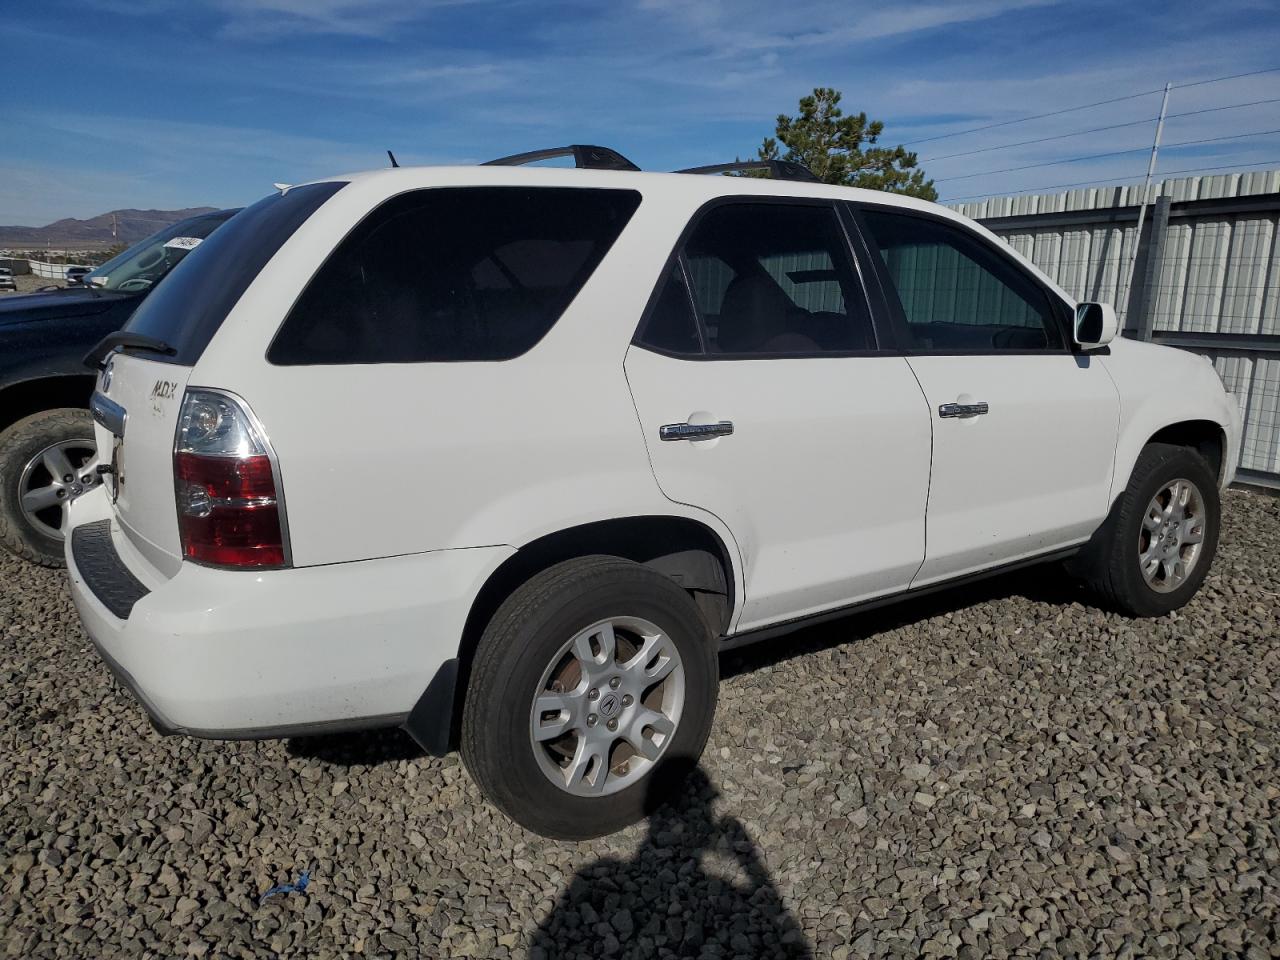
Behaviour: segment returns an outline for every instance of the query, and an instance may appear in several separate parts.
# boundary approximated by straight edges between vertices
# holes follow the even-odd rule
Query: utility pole
[[[1133,259],[1124,297],[1121,302],[1127,310],[1128,302],[1137,265],[1138,254],[1141,247],[1142,233],[1149,201],[1149,189],[1155,169],[1166,115],[1171,83],[1166,83],[1164,90],[1150,157],[1141,195],[1135,240]],[[1126,327],[1130,318],[1126,312]]]

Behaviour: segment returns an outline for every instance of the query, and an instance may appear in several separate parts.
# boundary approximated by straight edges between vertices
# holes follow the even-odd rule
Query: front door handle
[[[987,402],[965,403],[947,403],[939,406],[938,410],[940,418],[964,418],[988,414],[989,406]]]
[[[701,424],[679,423],[662,425],[659,429],[659,436],[662,441],[671,441],[682,440],[697,441],[711,439],[732,434],[735,426],[729,421],[720,421],[715,423]]]

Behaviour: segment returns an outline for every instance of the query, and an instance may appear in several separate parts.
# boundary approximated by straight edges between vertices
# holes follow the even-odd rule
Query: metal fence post
[[[1152,340],[1157,298],[1157,287],[1163,262],[1163,253],[1169,220],[1171,196],[1161,195],[1155,202],[1146,250],[1144,277],[1136,312],[1138,339],[1148,341]]]
[[[1140,199],[1134,249],[1134,257],[1128,276],[1124,297],[1118,298],[1119,302],[1129,303],[1132,299],[1134,282],[1138,263],[1138,257],[1149,198],[1150,186],[1155,169],[1167,111],[1171,83],[1166,83],[1159,114],[1157,119],[1152,148]]]

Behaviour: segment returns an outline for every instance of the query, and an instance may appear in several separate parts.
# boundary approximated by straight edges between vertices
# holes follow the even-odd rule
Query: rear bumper
[[[122,536],[111,520],[106,496],[101,488],[75,502],[70,513],[67,559],[72,595],[86,629],[107,665],[140,701],[160,731],[221,739],[251,739],[402,724],[441,667],[455,657],[471,602],[490,572],[512,552],[508,547],[451,550],[326,566],[262,572],[220,571],[185,562],[171,579],[156,578],[153,571],[127,570],[129,550],[109,551],[123,574],[145,584],[126,613],[104,582],[104,550],[86,556],[83,537],[74,536],[80,526],[106,520],[113,543]],[[73,546],[80,542],[83,570]]]

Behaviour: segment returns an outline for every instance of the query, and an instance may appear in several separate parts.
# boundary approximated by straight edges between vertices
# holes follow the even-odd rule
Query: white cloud
[[[895,3],[887,6],[877,3],[834,3],[829,0],[794,0],[790,3],[758,2],[733,4],[672,2],[665,0],[642,0],[638,9],[659,17],[679,22],[686,32],[672,39],[681,46],[693,41],[707,45],[715,57],[731,57],[745,52],[859,44],[957,24],[987,20],[1018,10],[1059,4],[1063,0],[957,0],[953,2]],[[833,24],[823,29],[796,29],[801,24]]]
[[[468,4],[477,0],[215,0],[217,7],[229,18],[224,30],[225,35],[248,39],[266,39],[289,33],[315,33],[390,39],[399,26],[417,21],[438,10]]]
[[[380,67],[359,79],[374,85],[398,88],[398,94],[419,94],[413,100],[443,96],[464,96],[483,93],[490,93],[509,88],[517,83],[523,65],[515,62],[502,63],[444,63],[426,67],[406,66],[387,68]]]

